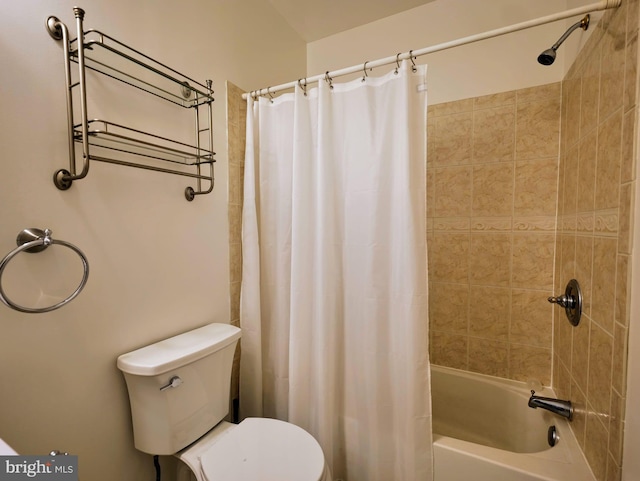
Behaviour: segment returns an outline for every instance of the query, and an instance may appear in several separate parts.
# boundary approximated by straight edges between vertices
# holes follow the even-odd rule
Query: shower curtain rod
[[[409,59],[491,38],[572,17],[606,9],[616,8],[621,5],[622,0],[600,0],[599,2],[572,9],[527,21],[469,36],[417,50],[413,50],[388,57],[341,69],[275,86],[269,87],[243,94],[242,98],[247,99],[250,95],[254,97],[272,94],[276,92],[293,88],[299,83],[303,81],[305,86],[315,82],[364,71],[374,68],[399,62],[401,60]]]

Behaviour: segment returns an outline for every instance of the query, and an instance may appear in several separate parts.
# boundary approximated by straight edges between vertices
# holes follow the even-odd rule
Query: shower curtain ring
[[[306,89],[307,85],[307,81],[305,77],[304,79],[304,85],[301,83],[303,79],[299,79],[298,82],[299,87],[301,88],[304,94],[304,96],[307,96],[307,91]]]
[[[332,79],[329,75],[329,71],[326,71],[325,76],[325,81],[328,82],[330,90],[331,89],[333,89],[332,80]]]
[[[332,79],[329,75],[329,71],[326,71],[325,76],[325,81],[327,81],[331,90],[333,90]]]
[[[415,58],[412,53],[414,51],[410,50],[409,52],[410,58],[412,65],[412,71],[413,73],[417,72],[417,70],[415,62]]]
[[[364,74],[362,78],[362,82],[364,82],[366,81],[366,77],[368,77],[368,75],[366,70],[366,66],[368,62],[369,61],[365,61],[363,67],[363,74]]]
[[[398,53],[396,56],[396,62],[397,66],[394,72],[397,76],[398,72],[399,67],[400,69],[399,57],[401,54],[402,53]]]
[[[270,91],[270,88],[272,87],[267,87],[267,94],[269,97],[270,102],[273,103],[274,99],[273,101],[274,98]]]

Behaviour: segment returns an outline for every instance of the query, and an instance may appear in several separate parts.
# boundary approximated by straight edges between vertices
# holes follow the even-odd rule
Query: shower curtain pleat
[[[335,479],[350,481],[430,481],[432,477],[431,414],[429,386],[426,233],[426,115],[425,66],[414,71],[404,63],[401,68],[382,77],[337,84],[322,82],[307,95],[300,89],[273,100],[248,101],[243,222],[243,279],[241,303],[242,350],[241,367],[241,417],[267,415],[292,422],[309,431],[320,442]]]

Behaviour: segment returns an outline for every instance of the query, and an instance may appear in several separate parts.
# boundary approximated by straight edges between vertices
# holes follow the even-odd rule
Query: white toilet
[[[235,348],[242,331],[231,325],[214,323],[176,336],[120,356],[116,364],[124,374],[128,389],[132,415],[135,446],[138,450],[155,455],[176,455],[183,463],[178,471],[178,481],[187,481],[193,475],[197,481],[331,481],[329,470],[325,465],[322,449],[311,435],[295,425],[274,419],[248,418],[236,425],[222,420],[228,413],[232,365]]]

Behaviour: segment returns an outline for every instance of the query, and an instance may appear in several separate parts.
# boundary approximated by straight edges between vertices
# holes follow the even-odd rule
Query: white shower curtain
[[[427,267],[426,254],[426,107],[425,66],[413,69],[405,64],[381,78],[369,77],[341,84],[322,82],[307,95],[300,89],[273,99],[248,100],[243,227],[243,278],[241,302],[242,347],[240,392],[241,416],[265,416],[290,421],[308,430],[321,444],[335,481],[428,481],[432,479],[430,380],[428,353]]]

